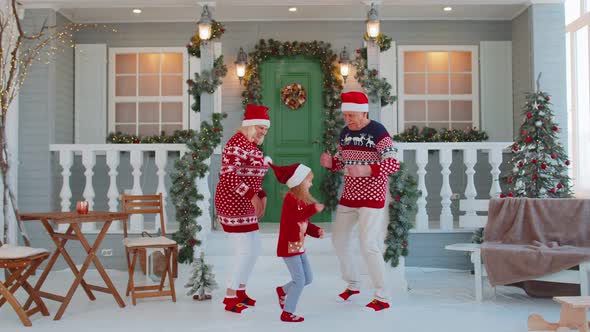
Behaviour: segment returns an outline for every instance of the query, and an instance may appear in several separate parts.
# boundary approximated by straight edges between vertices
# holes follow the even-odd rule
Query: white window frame
[[[115,95],[116,67],[116,55],[121,54],[158,53],[182,53],[182,63],[183,67],[182,71],[183,79],[183,83],[187,81],[189,76],[188,54],[185,47],[144,47],[140,48],[134,47],[127,47],[123,48],[109,48],[109,97],[108,122],[109,132],[115,132],[115,108],[116,102],[182,102],[182,129],[188,129],[189,125],[189,114],[190,108],[188,90],[187,88],[182,88],[182,96],[139,96],[139,84],[136,84],[136,96],[128,97],[118,97]],[[161,122],[161,111],[159,125],[166,124]],[[136,114],[136,123],[138,123],[138,114]],[[135,75],[140,75],[137,69]],[[162,88],[160,79],[160,93]],[[161,73],[161,61],[160,63],[160,75]],[[139,112],[138,107],[135,112]],[[172,133],[167,133],[167,135],[172,135]]]
[[[573,160],[572,166],[569,170],[573,180],[573,189],[577,197],[582,197],[586,198],[590,197],[590,186],[588,186],[588,179],[590,176],[590,171],[586,165],[582,165],[582,157],[587,149],[586,144],[578,126],[588,124],[583,124],[577,119],[583,116],[579,113],[583,111],[578,98],[590,98],[590,92],[578,94],[579,85],[578,78],[579,70],[577,64],[577,49],[579,46],[576,41],[576,33],[585,27],[588,27],[588,54],[590,54],[590,8],[587,8],[585,0],[575,0],[580,2],[580,15],[575,19],[566,25],[566,38],[569,38],[569,44],[570,48],[568,61],[570,65],[567,67],[570,71],[569,75],[568,94],[568,123],[570,126],[568,131],[569,137],[568,153]]]
[[[480,128],[479,103],[479,59],[478,46],[464,45],[402,45],[398,47],[398,93],[398,128],[401,133],[405,130],[405,101],[419,100],[432,101],[448,100],[455,101],[472,101],[472,127]],[[429,52],[436,51],[449,52],[460,51],[471,52],[472,56],[472,94],[466,95],[440,95],[428,94],[422,95],[404,94],[405,88],[404,76],[405,78],[404,63],[405,60],[404,53],[409,51],[414,52]],[[449,74],[449,87],[451,78]],[[428,121],[428,113],[426,118]]]

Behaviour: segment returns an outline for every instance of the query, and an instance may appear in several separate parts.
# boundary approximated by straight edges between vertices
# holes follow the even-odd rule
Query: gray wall
[[[55,167],[48,151],[48,144],[55,143],[73,143],[73,101],[74,90],[73,79],[73,50],[69,45],[62,47],[58,44],[52,44],[58,47],[58,51],[54,54],[49,54],[45,51],[41,52],[41,61],[37,61],[30,67],[28,75],[19,95],[20,108],[19,125],[19,157],[20,163],[18,183],[19,203],[20,210],[29,212],[50,210],[58,208],[56,198],[60,188],[55,185],[59,174],[53,171]],[[61,25],[69,23],[65,18],[51,10],[28,10],[23,21],[25,30],[31,34],[39,31],[43,23],[47,25]],[[33,241],[40,236],[45,240],[44,231],[40,231],[40,225],[34,224],[28,224]]]

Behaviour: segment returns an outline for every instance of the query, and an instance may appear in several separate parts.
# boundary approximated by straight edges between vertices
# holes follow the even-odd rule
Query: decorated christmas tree
[[[567,169],[570,164],[565,150],[558,140],[559,126],[555,123],[549,95],[538,88],[536,92],[527,94],[526,103],[523,109],[524,119],[519,131],[519,135],[512,147],[512,157],[510,163],[512,169],[502,176],[501,181],[504,191],[499,197],[559,198],[571,197],[572,193]],[[537,88],[539,84],[537,79]]]
[[[187,293],[188,296],[194,295],[193,298],[199,300],[211,299],[211,297],[208,293],[217,288],[218,286],[215,280],[215,276],[212,272],[212,267],[205,263],[203,251],[200,255],[192,264],[193,269],[191,275],[185,287],[190,289]]]

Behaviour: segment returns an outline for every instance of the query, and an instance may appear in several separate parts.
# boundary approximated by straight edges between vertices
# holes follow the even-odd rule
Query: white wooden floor
[[[306,322],[298,324],[287,324],[279,320],[280,311],[274,292],[276,286],[288,280],[288,273],[283,262],[272,254],[272,248],[265,248],[265,254],[260,257],[249,283],[248,294],[259,302],[252,312],[242,316],[224,312],[221,302],[223,297],[221,288],[214,292],[212,301],[198,302],[185,295],[184,284],[189,276],[189,267],[181,265],[177,282],[177,303],[164,298],[141,300],[134,307],[126,297],[127,308],[119,308],[109,295],[98,293],[96,302],[89,301],[84,292],[79,289],[61,320],[57,321],[38,315],[32,317],[33,328],[24,328],[11,308],[5,305],[0,309],[0,331],[55,331],[66,332],[107,331],[191,331],[274,332],[282,329],[302,331],[377,332],[388,331],[516,332],[527,331],[527,316],[532,313],[539,313],[549,320],[556,321],[559,317],[559,306],[551,300],[529,298],[521,290],[508,287],[498,287],[495,294],[489,286],[485,289],[486,300],[480,303],[473,301],[473,279],[467,271],[419,268],[405,268],[409,290],[405,292],[392,285],[392,309],[378,313],[364,312],[363,307],[371,298],[370,289],[362,289],[363,293],[351,303],[342,304],[336,302],[336,295],[345,288],[340,279],[335,257],[327,252],[311,252],[317,240],[311,239],[308,248],[315,281],[305,289],[298,307],[298,314],[305,316]],[[208,243],[208,262],[213,265],[217,281],[224,287],[225,271],[229,263],[224,240],[221,235],[217,240]],[[60,270],[47,283],[43,289],[63,295],[72,278],[72,273]],[[123,297],[127,279],[126,271],[108,270],[109,274]],[[89,271],[86,278],[89,282],[99,284],[99,275],[94,271]],[[50,312],[53,316],[58,308],[58,303],[46,300]],[[264,247],[273,247],[271,242]],[[321,242],[324,247],[329,242]]]

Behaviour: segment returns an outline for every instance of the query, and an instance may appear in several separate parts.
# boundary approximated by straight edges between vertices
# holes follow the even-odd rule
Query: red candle
[[[78,201],[76,205],[77,213],[80,214],[87,214],[89,210],[89,205],[87,201]]]

